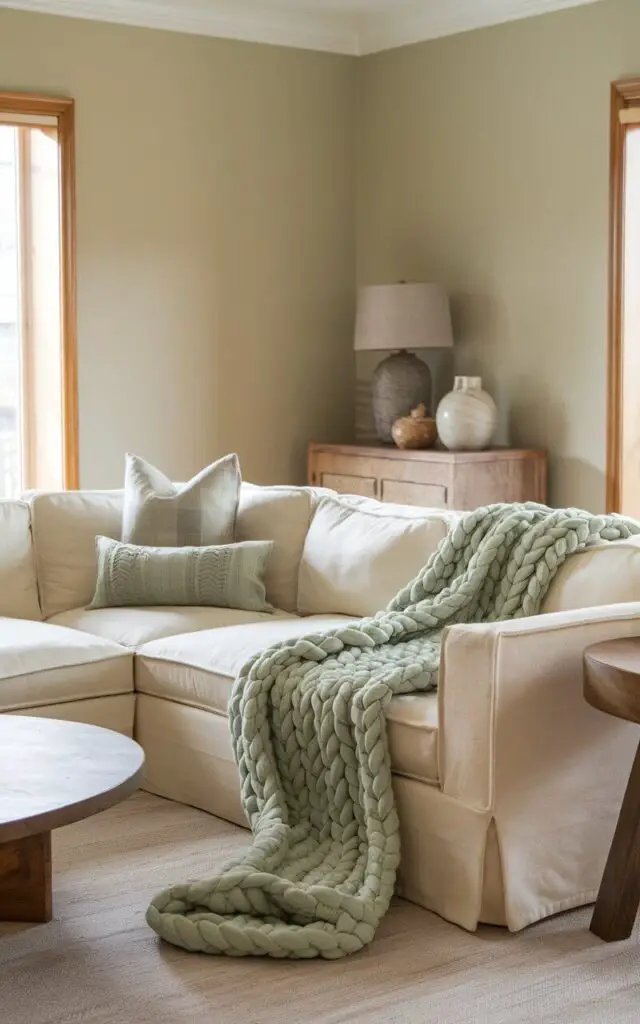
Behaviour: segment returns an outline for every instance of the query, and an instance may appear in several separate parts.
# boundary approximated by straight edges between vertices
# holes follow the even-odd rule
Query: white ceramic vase
[[[439,438],[448,450],[481,450],[488,447],[495,432],[497,421],[497,408],[491,396],[482,389],[482,381],[481,377],[458,376],[454,377],[454,389],[442,398],[436,413],[436,422]]]

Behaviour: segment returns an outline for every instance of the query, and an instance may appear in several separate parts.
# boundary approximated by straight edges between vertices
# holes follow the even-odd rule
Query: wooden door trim
[[[78,391],[77,378],[77,317],[75,199],[75,106],[72,98],[7,92],[0,93],[0,112],[7,114],[21,114],[55,116],[57,121],[60,156],[60,243],[62,352],[63,482],[66,489],[76,489],[79,485]]]
[[[622,478],[622,412],[623,280],[624,224],[624,157],[626,132],[630,126],[624,125],[620,122],[619,112],[627,107],[640,106],[640,78],[633,78],[614,82],[611,87],[610,142],[610,207],[609,264],[607,424],[606,500],[607,512],[620,512]]]

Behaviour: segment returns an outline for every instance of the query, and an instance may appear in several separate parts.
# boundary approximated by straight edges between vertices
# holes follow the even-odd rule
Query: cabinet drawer
[[[381,500],[401,504],[443,509],[447,509],[447,488],[439,485],[407,482],[399,480],[382,479],[381,484]]]
[[[374,498],[377,496],[377,482],[376,478],[346,474],[335,474],[322,472],[320,476],[320,485],[342,493]]]

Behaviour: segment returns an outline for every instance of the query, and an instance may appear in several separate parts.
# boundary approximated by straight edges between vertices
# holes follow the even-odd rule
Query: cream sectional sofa
[[[122,491],[35,494],[26,502],[0,501],[0,711],[81,720],[135,735],[146,751],[148,790],[245,825],[227,721],[227,703],[234,676],[245,660],[271,643],[376,613],[421,567],[456,517],[455,513],[387,505],[308,488],[243,486],[236,539],[274,539],[266,583],[274,614],[207,608],[143,608],[86,610],[95,586],[95,536],[121,534]],[[591,642],[640,632],[640,550],[636,542],[622,542],[576,556],[562,568],[546,598],[545,615],[505,623],[450,627],[444,638],[439,692],[396,697],[387,712],[388,734],[402,836],[401,892],[408,898],[471,930],[482,920],[516,930],[544,916],[594,899],[636,743],[635,727],[594,711],[582,699],[582,650]]]

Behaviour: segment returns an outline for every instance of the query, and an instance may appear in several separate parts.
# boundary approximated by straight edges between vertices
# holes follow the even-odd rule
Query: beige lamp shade
[[[443,348],[453,346],[453,339],[448,294],[441,285],[429,283],[402,283],[398,284],[360,287],[358,294],[356,324],[354,350],[381,350]]]

